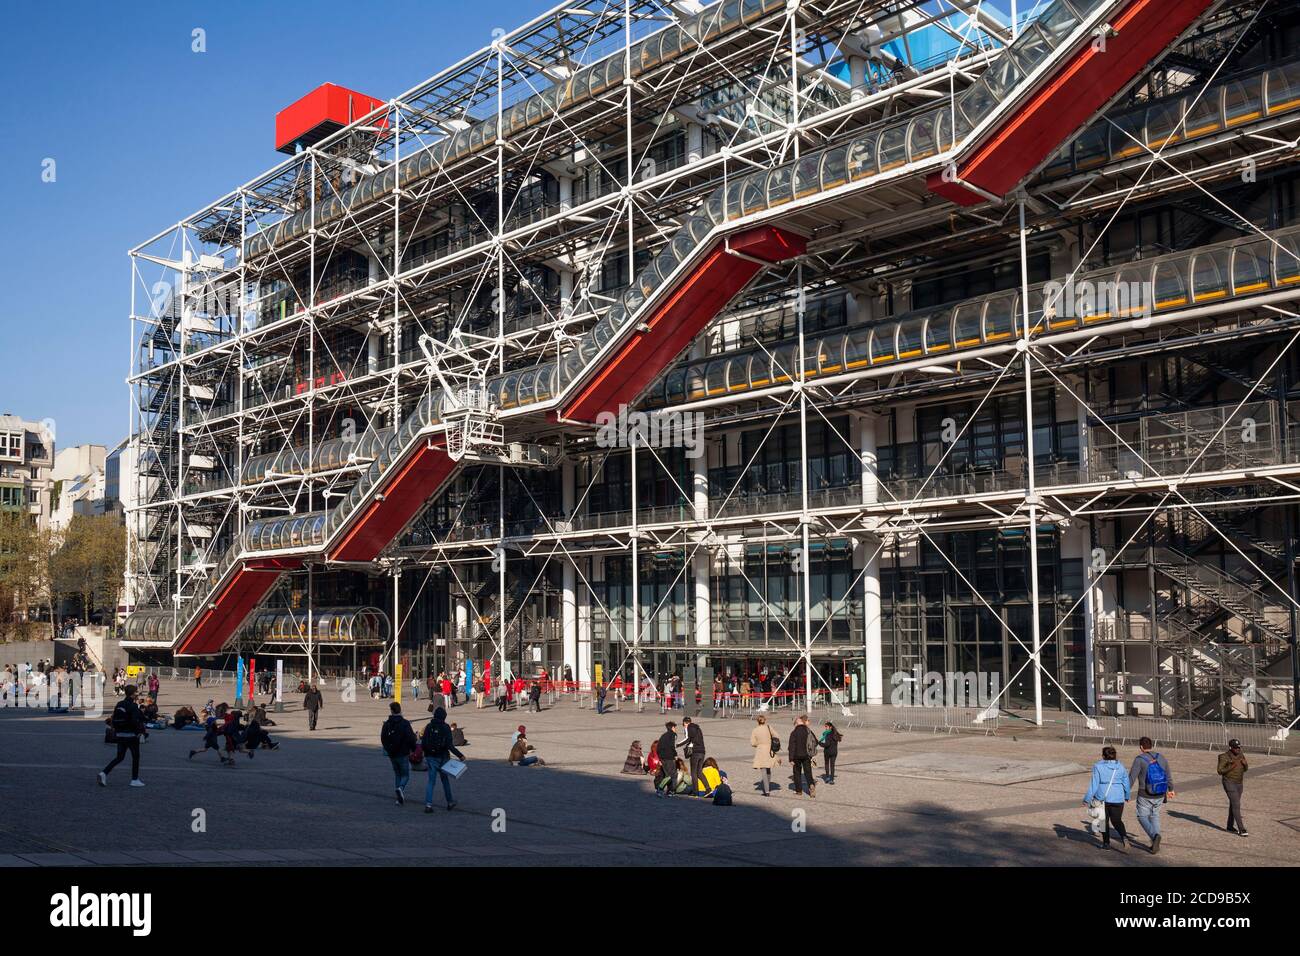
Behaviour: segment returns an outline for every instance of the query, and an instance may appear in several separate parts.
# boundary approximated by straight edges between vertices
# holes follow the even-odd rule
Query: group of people
[[[793,791],[796,796],[803,795],[815,800],[816,784],[813,773],[813,763],[820,749],[824,763],[823,782],[834,786],[838,747],[844,736],[831,721],[825,721],[820,735],[814,731],[809,715],[805,714],[796,717],[787,741],[786,753],[791,765]],[[768,797],[772,789],[772,772],[781,762],[781,739],[765,714],[758,714],[749,742],[754,751],[753,768],[759,772],[759,787],[764,797]]]
[[[1139,751],[1127,771],[1118,760],[1116,747],[1103,746],[1101,759],[1093,765],[1088,788],[1083,797],[1083,803],[1089,810],[1089,823],[1094,832],[1101,836],[1101,848],[1111,848],[1111,829],[1115,831],[1120,848],[1131,842],[1123,820],[1124,809],[1130,799],[1135,799],[1138,822],[1148,838],[1148,852],[1159,853],[1162,838],[1160,816],[1163,804],[1176,798],[1171,767],[1166,756],[1154,750],[1153,740],[1144,736],[1139,741]],[[1248,762],[1239,740],[1228,740],[1227,750],[1218,756],[1217,771],[1228,802],[1228,817],[1224,829],[1243,837],[1248,835],[1241,812],[1241,801]]]
[[[514,705],[523,706],[526,699],[529,711],[540,713],[542,709],[541,700],[543,690],[541,680],[526,681],[521,677],[516,677],[512,680],[499,681],[497,685],[497,695],[496,699],[498,711],[504,712]]]
[[[0,673],[0,704],[7,706],[17,703],[23,695],[46,688],[49,696],[50,706],[70,706],[80,688],[79,682],[71,677],[73,673],[79,673],[54,664],[43,658],[34,666],[27,662],[17,665],[7,665]]]
[[[664,733],[652,743],[648,757],[644,754],[640,740],[633,740],[621,772],[634,774],[645,773],[653,775],[654,791],[660,798],[681,795],[712,799],[716,805],[731,805],[731,791],[727,776],[714,757],[708,755],[702,727],[689,716],[683,719],[684,730],[680,756],[678,752],[677,725],[675,721],[666,721]]]
[[[230,767],[235,766],[235,755],[242,752],[252,759],[258,749],[277,750],[279,745],[264,728],[275,725],[274,721],[267,717],[264,706],[251,705],[247,725],[243,721],[245,716],[241,710],[231,708],[225,703],[214,706],[213,701],[209,700],[203,711],[202,722],[204,734],[203,747],[189,750],[189,759],[213,749],[217,754],[220,764]],[[179,711],[176,718],[179,724],[181,716]]]
[[[1112,829],[1121,848],[1132,841],[1123,819],[1126,803],[1135,800],[1138,823],[1148,838],[1147,851],[1158,854],[1161,844],[1161,809],[1176,796],[1172,769],[1167,756],[1155,750],[1151,738],[1142,737],[1129,767],[1120,764],[1115,746],[1104,746],[1100,760],[1093,765],[1083,803],[1089,810],[1089,824],[1105,848],[1112,847]],[[455,723],[448,724],[446,708],[431,703],[432,717],[418,736],[396,701],[380,731],[380,743],[393,768],[395,801],[402,806],[413,767],[428,767],[424,812],[432,814],[435,786],[440,782],[448,811],[456,806],[451,781],[464,770],[466,735]],[[731,804],[729,777],[707,751],[703,728],[687,715],[679,740],[677,721],[669,720],[646,754],[639,739],[631,743],[622,772],[652,775],[658,797],[686,795],[713,799],[715,804]],[[834,786],[838,748],[844,737],[834,723],[826,720],[818,733],[807,714],[797,716],[784,743],[768,714],[759,713],[749,739],[760,792],[767,798],[773,789],[772,771],[788,758],[793,794],[816,798],[815,758],[822,756],[821,782]],[[190,706],[177,709],[173,726],[202,725],[203,747],[189,751],[190,760],[212,749],[223,766],[234,766],[239,752],[252,759],[258,749],[279,749],[265,728],[275,725],[262,707],[250,704],[246,724],[244,712],[209,700],[199,715]],[[140,788],[140,743],[161,726],[157,705],[158,677],[150,674],[145,697],[134,684],[126,684],[108,720],[108,740],[116,745],[116,754],[98,775],[99,784],[106,787],[109,775],[129,754],[131,758],[131,786]],[[1232,739],[1217,760],[1217,771],[1228,802],[1227,831],[1247,837],[1241,804],[1248,761],[1239,740]],[[546,765],[522,723],[512,735],[507,763],[521,768]],[[53,670],[45,661],[3,671],[5,686]],[[314,730],[324,701],[318,686],[310,685],[303,702],[310,730]]]
[[[389,760],[394,774],[395,802],[400,806],[405,804],[405,789],[409,783],[413,766],[428,765],[424,812],[432,814],[435,784],[440,779],[447,811],[456,806],[451,785],[452,776],[458,776],[466,758],[458,748],[466,745],[462,732],[458,743],[455,725],[446,723],[447,711],[441,706],[436,706],[431,719],[418,737],[410,723],[402,713],[401,704],[395,701],[389,704],[390,713],[380,730],[380,744]],[[452,764],[453,758],[460,762],[460,768]]]

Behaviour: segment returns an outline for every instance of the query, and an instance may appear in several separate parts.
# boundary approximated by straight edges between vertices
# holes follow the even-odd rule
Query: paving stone
[[[62,852],[55,852],[51,853],[22,853],[21,857],[38,866],[87,866],[92,865],[88,860],[70,853]]]
[[[171,864],[192,862],[174,852],[162,850],[141,850],[133,851],[133,855],[143,862],[157,864]]]
[[[143,861],[140,856],[120,851],[88,851],[77,854],[96,865],[137,865]]]
[[[871,763],[867,767],[870,773],[985,784],[1006,785],[1041,780],[1086,772],[1087,768],[1076,763],[946,752],[931,753],[915,753]]]

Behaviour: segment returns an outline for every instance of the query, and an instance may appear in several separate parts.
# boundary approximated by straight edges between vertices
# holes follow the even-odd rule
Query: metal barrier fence
[[[1262,751],[1268,754],[1286,749],[1289,735],[1284,729],[1274,725],[1214,722],[1146,717],[1089,717],[1072,713],[1066,717],[1067,732],[1072,740],[1087,739],[1131,745],[1145,736],[1150,738],[1155,745],[1201,747],[1208,749],[1224,749],[1229,739],[1238,739],[1246,750]]]
[[[901,707],[891,706],[887,711],[887,717],[894,730],[928,730],[934,733],[946,733],[951,734],[960,732],[981,733],[987,736],[996,734],[1001,718],[1000,713],[994,708],[944,707]]]

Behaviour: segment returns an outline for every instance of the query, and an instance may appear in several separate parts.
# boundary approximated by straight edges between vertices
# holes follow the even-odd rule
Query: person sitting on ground
[[[656,776],[662,765],[662,762],[659,756],[658,749],[658,740],[652,742],[645,764],[645,772]]]
[[[621,773],[638,774],[643,773],[645,769],[645,761],[640,740],[634,740],[630,747]]]
[[[151,726],[151,729],[160,729],[165,725],[159,723],[159,708],[154,698],[150,697],[146,697],[141,706],[141,710],[147,725],[151,725],[158,724],[158,727]]]
[[[464,731],[454,722],[450,724],[454,747],[459,747],[468,746]]]
[[[706,757],[699,778],[696,782],[698,796],[711,797],[719,785],[726,779],[726,775],[722,773],[714,757]]]
[[[175,712],[173,720],[173,727],[176,729],[183,729],[189,725],[199,723],[198,718],[193,708],[186,706],[182,706]]]
[[[545,761],[535,754],[535,748],[528,741],[525,735],[521,732],[512,747],[508,760],[509,764],[525,767],[537,765],[545,766]]]
[[[251,720],[255,720],[263,727],[267,727],[276,726],[275,722],[267,717],[266,712],[265,705],[260,704],[253,706]]]
[[[666,792],[669,785],[673,786],[672,793],[676,795],[688,794],[690,790],[690,774],[689,767],[684,759],[678,757],[674,762],[676,773],[672,774],[665,772],[658,774],[655,779],[656,788]]]
[[[278,743],[274,742],[262,727],[259,721],[255,718],[250,721],[243,740],[245,750],[250,759],[254,758],[254,753],[260,746],[273,750],[278,749]]]

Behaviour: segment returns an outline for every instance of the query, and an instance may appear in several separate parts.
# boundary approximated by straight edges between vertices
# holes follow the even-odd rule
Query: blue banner
[[[243,690],[245,675],[245,664],[241,655],[237,659],[237,677],[235,689],[235,700],[236,704],[241,704],[243,697]]]
[[[465,684],[464,686],[466,697],[471,698],[473,691],[473,670],[474,666],[472,660],[467,660],[465,668]]]

